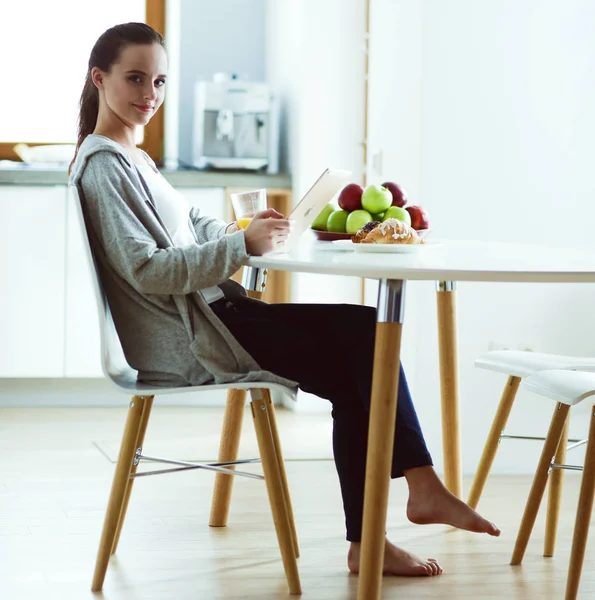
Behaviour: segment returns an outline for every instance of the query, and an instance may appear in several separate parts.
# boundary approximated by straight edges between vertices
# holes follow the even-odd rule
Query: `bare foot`
[[[475,511],[445,488],[441,481],[434,473],[434,477],[428,477],[423,486],[410,485],[410,494],[407,507],[407,516],[410,521],[417,524],[447,524],[457,528],[479,533],[486,533],[493,536],[499,536],[501,532],[495,525],[482,517]]]
[[[424,560],[394,545],[386,539],[385,548],[383,575],[408,576],[429,576],[442,574],[443,570],[435,559],[431,558]],[[351,573],[359,573],[361,543],[351,543],[348,555],[348,567]]]

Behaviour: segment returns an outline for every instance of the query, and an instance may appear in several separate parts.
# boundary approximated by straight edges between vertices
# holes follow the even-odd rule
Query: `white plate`
[[[414,253],[419,251],[423,248],[434,247],[440,244],[436,242],[427,242],[424,244],[368,244],[354,243],[350,240],[336,240],[331,242],[325,249],[340,251],[352,251],[366,253]]]
[[[363,244],[353,244],[355,252],[368,253],[395,253],[399,254],[416,253],[429,246],[435,246],[436,244],[392,244]]]
[[[329,244],[327,243],[331,250],[340,251],[353,251],[358,244],[354,244],[350,239],[348,240],[334,240]]]

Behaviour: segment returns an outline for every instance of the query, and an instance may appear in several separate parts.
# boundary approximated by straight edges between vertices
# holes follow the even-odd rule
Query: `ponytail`
[[[70,173],[77,156],[79,148],[86,137],[94,131],[97,121],[99,109],[99,94],[97,89],[92,80],[91,69],[89,69],[85,81],[79,104],[78,133],[74,157],[69,166],[68,172]]]

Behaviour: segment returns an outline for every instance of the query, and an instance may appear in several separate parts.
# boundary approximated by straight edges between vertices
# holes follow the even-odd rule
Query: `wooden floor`
[[[0,409],[0,599],[5,600],[44,599],[79,600],[96,597],[111,599],[289,599],[263,482],[237,478],[228,529],[212,529],[207,526],[213,480],[211,473],[193,472],[142,478],[136,481],[118,552],[110,563],[103,592],[95,597],[89,589],[113,468],[109,448],[117,444],[123,428],[125,409]],[[384,578],[384,598],[563,599],[576,502],[580,476],[567,474],[557,558],[542,559],[543,510],[522,567],[511,568],[508,563],[530,483],[530,477],[492,477],[479,509],[504,530],[499,540],[437,526],[415,526],[404,519],[406,490],[402,481],[392,483],[388,530],[391,540],[419,554],[438,558],[446,571],[439,577],[419,579]],[[307,432],[330,433],[330,417],[280,413],[281,440],[287,440],[288,454],[299,457],[287,464],[302,554],[299,563],[304,598],[311,600],[356,599],[357,578],[347,573],[343,518],[338,483],[332,460],[308,460],[326,457],[329,441],[312,441],[310,453],[303,450],[310,442]],[[155,407],[144,450],[151,455],[151,440],[163,446],[166,439],[183,440],[220,427],[221,410]],[[595,556],[588,547],[579,598],[595,598]]]

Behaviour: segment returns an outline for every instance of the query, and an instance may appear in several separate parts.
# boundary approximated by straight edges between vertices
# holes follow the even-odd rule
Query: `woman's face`
[[[128,126],[145,126],[163,103],[165,91],[165,82],[167,74],[167,58],[164,48],[157,43],[144,45],[130,45],[124,48],[121,53],[119,61],[113,64],[110,72],[106,73],[95,67],[92,71],[93,80],[100,91],[101,98],[111,113],[115,115]]]

